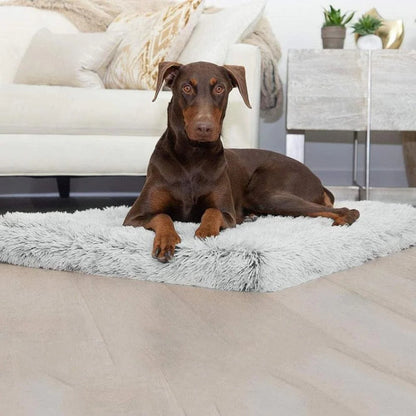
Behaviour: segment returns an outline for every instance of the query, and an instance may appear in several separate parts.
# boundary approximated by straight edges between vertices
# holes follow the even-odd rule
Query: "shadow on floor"
[[[136,198],[134,196],[128,197],[112,196],[106,197],[77,196],[66,198],[59,198],[58,196],[38,197],[14,197],[0,196],[0,214],[4,214],[7,212],[47,212],[56,211],[73,212],[79,210],[84,210],[92,208],[102,208],[110,206],[119,206],[124,205],[131,206],[134,202]]]

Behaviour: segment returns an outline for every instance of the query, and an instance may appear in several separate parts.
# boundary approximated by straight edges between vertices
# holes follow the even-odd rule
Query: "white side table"
[[[365,185],[360,187],[365,191],[365,198],[370,199],[370,167],[371,131],[377,130],[392,131],[416,131],[416,51],[387,50],[373,51],[347,50],[290,50],[288,57],[287,128],[286,154],[302,162],[304,161],[304,132],[308,130],[329,130],[366,131]],[[354,181],[357,181],[357,138],[355,133],[354,138]]]

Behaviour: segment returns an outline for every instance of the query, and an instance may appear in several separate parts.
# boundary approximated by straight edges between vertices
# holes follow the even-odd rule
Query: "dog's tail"
[[[324,193],[324,205],[329,206],[333,206],[335,199],[335,198],[331,191],[330,192],[327,188],[323,187]]]

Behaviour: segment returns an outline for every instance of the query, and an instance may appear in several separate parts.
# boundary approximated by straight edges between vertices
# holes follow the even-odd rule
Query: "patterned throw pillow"
[[[125,32],[124,37],[118,48],[114,57],[107,70],[104,80],[105,88],[142,89],[154,89],[156,85],[158,64],[163,61],[173,61],[177,59],[189,38],[195,26],[202,11],[204,0],[188,0],[173,4],[155,13],[139,14],[123,14],[116,18],[109,27],[108,31]]]

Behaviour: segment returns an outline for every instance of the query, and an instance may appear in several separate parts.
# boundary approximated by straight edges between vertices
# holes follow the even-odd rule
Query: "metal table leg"
[[[358,168],[358,132],[354,130],[353,147],[353,185],[357,186],[357,187],[361,188],[361,187],[358,182],[358,172],[357,174]]]
[[[372,54],[371,50],[368,50],[368,74],[367,97],[367,120],[366,143],[366,147],[365,170],[365,198],[366,200],[370,199],[370,161],[371,139],[371,113],[372,77]]]
[[[371,54],[371,50],[368,50],[368,73],[367,96],[367,123],[366,136],[365,159],[365,183],[362,187],[358,182],[358,132],[354,130],[353,157],[353,184],[359,187],[359,200],[363,199],[370,200],[370,164],[371,142],[371,97],[372,81]],[[364,198],[361,197],[364,193]]]

